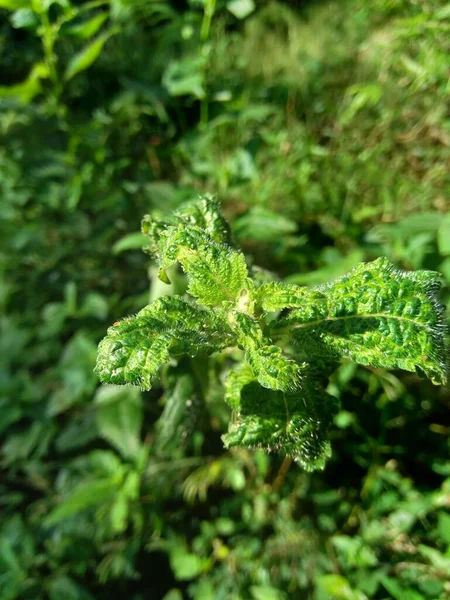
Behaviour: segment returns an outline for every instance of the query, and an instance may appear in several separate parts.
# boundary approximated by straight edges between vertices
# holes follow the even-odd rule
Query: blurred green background
[[[240,245],[257,264],[292,282],[313,286],[340,275],[360,261],[384,255],[404,269],[436,269],[444,275],[443,302],[450,302],[450,4],[440,0],[283,1],[267,0],[0,0],[0,581],[0,600],[162,600],[310,600],[437,600],[450,598],[450,393],[408,374],[363,368],[344,362],[331,379],[329,390],[343,403],[331,432],[333,455],[324,472],[308,474],[279,457],[243,450],[224,451],[220,438],[229,420],[219,379],[203,397],[190,389],[184,361],[163,371],[161,383],[146,394],[132,388],[100,388],[93,372],[97,344],[110,323],[141,308],[162,292],[148,259],[141,251],[140,217],[154,210],[167,214],[182,201],[206,192],[218,195]],[[211,368],[220,371],[220,356]]]

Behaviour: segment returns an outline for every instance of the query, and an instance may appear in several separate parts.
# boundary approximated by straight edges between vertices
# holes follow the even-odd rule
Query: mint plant
[[[96,370],[103,382],[113,384],[134,384],[145,390],[150,389],[160,367],[180,355],[212,354],[230,348],[240,348],[241,361],[231,366],[225,377],[225,399],[233,411],[229,431],[223,438],[225,446],[245,446],[279,452],[291,457],[308,470],[322,469],[331,453],[327,432],[337,408],[337,400],[326,392],[327,379],[342,356],[365,366],[405,369],[429,378],[435,383],[446,383],[447,371],[444,337],[443,308],[436,297],[440,286],[438,273],[428,271],[402,272],[384,258],[361,264],[337,281],[314,289],[276,281],[268,274],[248,265],[244,255],[233,245],[230,228],[214,199],[203,198],[184,205],[167,220],[144,217],[142,231],[148,238],[148,250],[158,262],[160,280],[170,283],[166,270],[176,263],[180,264],[188,283],[186,296],[162,296],[135,315],[114,324],[99,345]]]

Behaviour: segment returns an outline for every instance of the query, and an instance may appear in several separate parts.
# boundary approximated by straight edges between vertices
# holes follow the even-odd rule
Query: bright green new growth
[[[182,355],[211,354],[231,346],[242,349],[242,363],[231,367],[226,379],[226,400],[233,412],[229,432],[222,437],[227,447],[240,445],[280,452],[292,457],[308,470],[322,468],[330,454],[327,431],[337,409],[337,401],[325,391],[327,377],[340,357],[347,357],[359,364],[377,367],[405,369],[429,377],[436,383],[445,383],[447,375],[444,342],[443,309],[435,296],[440,286],[437,273],[425,271],[412,273],[399,271],[384,258],[360,265],[336,282],[313,289],[274,281],[261,284],[251,277],[243,254],[232,246],[230,230],[214,199],[206,198],[185,205],[166,221],[145,217],[142,230],[148,237],[148,250],[159,263],[161,280],[169,282],[165,269],[178,262],[188,280],[187,298],[168,296],[158,299],[135,315],[113,325],[99,346],[96,370],[103,382],[115,384],[133,384],[148,390],[160,367],[174,357]]]

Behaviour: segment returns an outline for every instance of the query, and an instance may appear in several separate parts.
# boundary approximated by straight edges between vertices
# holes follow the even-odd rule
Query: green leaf
[[[447,367],[443,336],[445,331],[443,319],[443,308],[436,297],[440,286],[437,274],[428,271],[404,272],[397,269],[384,257],[370,263],[363,263],[334,283],[317,288],[325,297],[312,306],[308,305],[291,311],[287,317],[280,319],[278,327],[291,327],[294,338],[306,350],[309,358],[345,356],[360,364],[386,368],[398,368],[423,374],[439,384],[447,381]]]
[[[276,213],[260,206],[255,206],[250,208],[248,212],[236,219],[233,223],[233,230],[238,239],[248,240],[248,239],[267,243],[280,241],[284,236],[294,233],[297,229],[297,224],[279,213]]]
[[[206,196],[193,201],[184,203],[178,210],[174,212],[174,219],[185,224],[188,227],[195,226],[211,237],[214,242],[221,244],[226,244],[231,245],[232,241],[231,230],[229,225],[220,212],[220,204],[214,197]]]
[[[230,320],[233,324],[236,332],[239,345],[245,350],[245,358],[259,383],[265,387],[276,390],[293,391],[298,389],[302,375],[301,368],[296,362],[283,355],[281,348],[272,345],[270,339],[264,337],[261,329],[255,318],[240,312],[235,312]]]
[[[424,544],[419,544],[418,547],[419,552],[424,558],[428,560],[433,567],[444,574],[450,579],[450,557],[448,557],[443,554],[436,549],[431,547]]]
[[[77,24],[71,26],[66,30],[68,34],[78,37],[82,39],[88,39],[95,35],[104,23],[108,18],[108,14],[104,12],[95,15],[89,19],[81,23]]]
[[[445,513],[440,513],[438,516],[438,530],[440,538],[447,544],[450,545],[450,515]]]
[[[74,580],[65,575],[55,575],[57,576],[49,581],[49,600],[61,600],[62,597],[66,600],[93,600],[93,596],[87,593],[85,589],[80,587]]]
[[[352,251],[347,255],[339,258],[335,258],[331,263],[327,264],[323,267],[313,271],[291,275],[286,278],[285,282],[311,286],[321,285],[345,274],[351,269],[358,265],[364,258],[364,253],[360,248]]]
[[[118,478],[115,476],[107,479],[101,479],[81,484],[50,513],[44,521],[46,526],[51,526],[88,508],[102,503],[113,498],[117,491],[119,483]]]
[[[41,83],[41,79],[46,79],[49,75],[48,67],[43,63],[36,63],[33,67],[27,79],[21,83],[10,86],[0,86],[0,98],[16,98],[21,102],[25,104],[29,103],[37,94],[39,94],[42,88]]]
[[[423,596],[418,592],[410,588],[406,588],[400,583],[395,579],[383,576],[381,579],[381,582],[385,588],[389,593],[395,600],[424,600]]]
[[[344,535],[334,535],[331,540],[333,545],[336,549],[341,563],[347,567],[354,568],[372,567],[377,565],[378,561],[375,552],[358,536],[352,537]]]
[[[237,18],[241,20],[245,18],[251,14],[255,9],[255,4],[253,0],[232,0],[227,3],[227,9]]]
[[[35,420],[30,427],[8,435],[1,449],[2,450],[3,464],[8,465],[17,462],[23,461],[32,455],[39,457],[46,453],[49,445],[56,432],[56,425],[49,426],[48,421],[40,420]]]
[[[434,16],[435,18],[440,20],[440,19],[444,20],[450,18],[450,4],[445,4],[444,6],[435,12],[434,11]]]
[[[347,579],[341,575],[335,574],[329,574],[327,575],[322,575],[318,580],[318,589],[325,593],[327,598],[339,600],[366,600],[366,596],[360,592],[357,592],[352,589]]]
[[[253,600],[284,600],[286,597],[282,591],[271,586],[258,586],[254,585],[250,587],[250,592]]]
[[[142,233],[146,236],[149,246],[145,249],[155,256],[156,259],[160,259],[160,255],[165,252],[165,240],[161,239],[165,232],[172,231],[178,226],[182,225],[184,229],[195,229],[205,234],[214,242],[218,244],[232,245],[232,239],[230,227],[220,212],[220,206],[218,201],[214,198],[210,196],[204,196],[192,201],[184,202],[174,213],[168,217],[163,219],[157,218],[147,215],[142,219]]]
[[[156,425],[156,428],[158,433],[156,443],[157,447],[164,451],[171,449],[180,447],[183,436],[186,431],[186,409],[192,402],[195,390],[193,378],[190,374],[179,374],[175,377],[169,383],[167,391],[164,395],[165,403],[164,409]]]
[[[51,396],[47,409],[47,413],[53,416],[61,413],[67,410],[73,405],[81,402],[87,395],[91,395],[97,386],[97,379],[93,371],[96,359],[96,347],[94,343],[85,332],[80,331],[72,337],[66,345],[62,354],[60,365],[60,385]]]
[[[187,354],[194,355],[199,352],[211,352],[233,344],[233,338],[227,327],[226,323],[222,322],[217,314],[211,311],[199,308],[182,300],[177,296],[159,298],[152,304],[140,311],[137,315],[118,322],[108,329],[107,336],[99,343],[96,370],[103,383],[139,385],[143,389],[150,389],[153,378],[161,365],[167,362],[172,354]]]
[[[183,596],[182,592],[178,589],[172,588],[174,589],[169,590],[162,600],[183,600]]]
[[[92,442],[98,437],[98,433],[95,421],[95,416],[91,410],[87,410],[73,415],[66,425],[62,427],[55,441],[55,446],[58,453],[63,453],[72,451]]]
[[[207,306],[216,306],[224,303],[228,305],[237,305],[241,298],[249,289],[251,282],[248,277],[248,273],[244,255],[225,244],[219,244],[197,227],[187,228],[183,225],[176,227],[170,227],[161,234],[159,263],[162,271],[178,261],[187,275],[188,281],[188,292],[197,298],[199,302]]]
[[[33,10],[26,8],[22,8],[17,10],[11,15],[10,20],[12,26],[17,29],[34,29],[40,24],[39,18]]]
[[[13,10],[15,10],[27,8],[31,7],[31,3],[32,4],[30,0],[0,0],[0,9]]]
[[[437,237],[439,253],[443,256],[450,256],[450,214],[447,214],[443,219],[440,224]]]
[[[108,302],[105,297],[100,294],[95,292],[92,292],[87,295],[82,304],[79,311],[79,316],[88,317],[94,317],[101,320],[105,320],[108,314],[109,308]]]
[[[204,70],[206,58],[201,55],[195,55],[192,57],[188,56],[178,61],[171,62],[165,70],[162,80],[162,84],[167,90],[170,96],[174,96],[191,95],[198,99],[202,99],[205,97],[204,78]]]
[[[227,398],[233,409],[233,419],[228,433],[222,439],[227,447],[243,445],[252,448],[261,448],[267,451],[279,452],[291,457],[298,462],[308,471],[324,468],[326,459],[331,455],[330,445],[326,437],[328,428],[337,409],[336,400],[327,394],[314,379],[304,379],[301,392],[291,394],[262,388],[254,381],[243,386],[238,400],[235,387],[238,381],[232,377],[228,389]],[[246,373],[242,371],[239,375],[245,378]]]
[[[263,333],[256,319],[241,312],[236,312],[231,316],[230,321],[233,325],[237,335],[238,344],[245,350],[245,358],[252,370],[256,378],[262,386],[275,390],[293,391],[298,389],[302,375],[302,368],[294,361],[283,355],[282,349],[272,344],[270,339],[264,337]]]
[[[112,253],[116,255],[128,250],[141,249],[145,245],[147,241],[147,237],[143,234],[138,232],[134,232],[126,235],[113,244]]]
[[[111,29],[91,42],[80,51],[72,57],[68,64],[63,78],[67,81],[69,80],[79,73],[89,68],[98,58],[105,44],[111,36],[118,32],[116,29]]]
[[[255,377],[251,368],[247,363],[242,362],[233,369],[229,371],[225,379],[225,400],[232,409],[237,411],[240,409],[241,393],[242,389],[247,385],[254,382]]]
[[[124,532],[127,526],[129,510],[129,503],[127,499],[120,491],[116,498],[112,504],[109,514],[110,519],[113,532],[117,534]]]
[[[300,308],[309,307],[313,312],[315,303],[321,301],[325,298],[324,294],[306,287],[301,287],[295,284],[272,282],[261,285],[256,291],[254,295],[256,304],[260,306],[265,311],[280,311],[286,308]]]
[[[97,425],[100,435],[114,446],[125,458],[136,457],[141,447],[140,437],[143,415],[141,392],[136,388],[129,387],[125,388],[104,387],[99,389],[95,397],[95,401],[97,408]]]
[[[204,562],[201,558],[189,552],[181,546],[173,549],[170,555],[170,564],[175,576],[176,580],[187,580],[192,579],[200,574],[203,570]]]
[[[245,357],[260,385],[266,388],[285,391],[293,391],[299,388],[302,375],[301,367],[294,361],[284,356],[281,350],[278,346],[270,345],[248,349],[245,354]]]

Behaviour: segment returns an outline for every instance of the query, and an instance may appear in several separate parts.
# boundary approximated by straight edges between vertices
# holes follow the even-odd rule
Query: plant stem
[[[203,68],[203,79],[205,94],[201,100],[200,111],[200,127],[204,129],[207,125],[209,120],[209,106],[206,79],[209,65],[208,62],[209,50],[207,42],[209,41],[212,20],[216,7],[216,0],[207,0],[205,5],[203,18],[200,31],[201,53],[204,59]]]
[[[56,101],[58,100],[59,94],[59,88],[60,88],[58,75],[56,67],[56,57],[54,53],[55,36],[54,33],[53,28],[49,20],[48,14],[44,9],[41,14],[42,32],[42,37],[41,39],[45,57],[45,61],[49,71],[49,76],[53,86],[53,93]]]
[[[291,457],[286,456],[283,461],[279,469],[274,481],[272,485],[272,490],[275,491],[279,490],[284,481],[286,475],[293,461]]]
[[[205,43],[209,38],[211,26],[212,19],[214,15],[216,6],[216,0],[207,0],[205,5],[204,14],[201,27],[200,36],[201,43]]]

